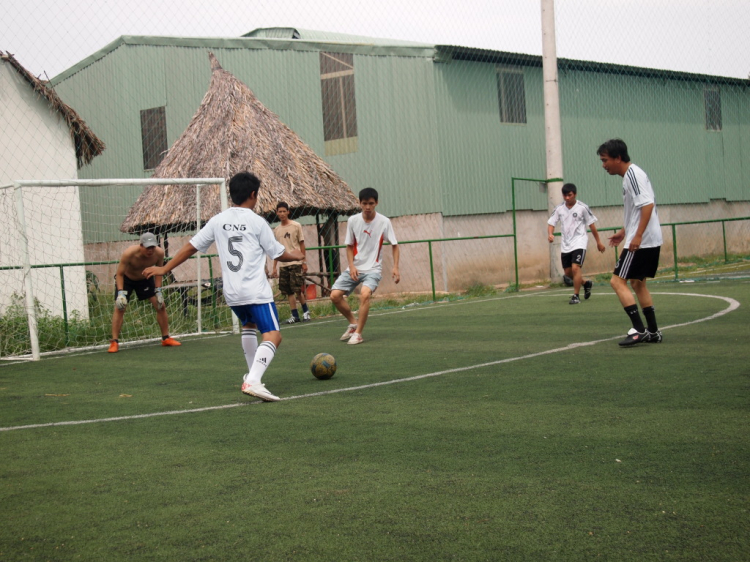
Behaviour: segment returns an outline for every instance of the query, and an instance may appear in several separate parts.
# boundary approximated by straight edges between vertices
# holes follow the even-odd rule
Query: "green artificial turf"
[[[570,307],[566,291],[528,293],[388,310],[371,315],[362,345],[349,346],[337,340],[347,323],[338,317],[284,328],[284,340],[263,382],[284,401],[260,404],[238,392],[245,366],[238,334],[187,339],[180,349],[149,345],[123,349],[118,355],[96,352],[0,366],[0,560],[353,560],[743,560],[750,547],[748,536],[748,360],[750,283],[742,281],[651,286],[665,343],[620,350],[615,342],[628,330],[627,319],[608,287],[596,286],[591,300]],[[318,381],[308,371],[309,360],[320,351],[335,355],[339,368],[332,380]],[[742,306],[713,320],[674,327],[722,312],[730,302],[686,293],[735,298]]]

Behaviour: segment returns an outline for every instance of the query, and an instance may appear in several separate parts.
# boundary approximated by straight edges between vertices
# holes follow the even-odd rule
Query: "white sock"
[[[252,368],[258,345],[257,334],[255,329],[247,328],[243,328],[242,331],[241,341],[244,354],[248,368],[248,374]]]
[[[273,359],[276,351],[276,347],[271,341],[264,341],[258,346],[252,366],[249,373],[245,378],[245,382],[252,384],[256,384],[260,383],[263,375]]]

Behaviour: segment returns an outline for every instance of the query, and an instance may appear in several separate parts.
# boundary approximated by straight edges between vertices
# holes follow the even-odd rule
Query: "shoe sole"
[[[354,341],[356,342],[350,341],[346,343],[349,345],[356,345],[360,344],[364,342],[363,338],[362,340]]]
[[[347,336],[346,334],[340,338],[340,341],[348,342],[349,338],[350,339],[352,334],[348,334]],[[352,333],[354,333],[353,331]]]
[[[280,401],[280,397],[273,397],[265,396],[248,391],[242,390],[241,392],[246,395],[256,397],[266,402]]]

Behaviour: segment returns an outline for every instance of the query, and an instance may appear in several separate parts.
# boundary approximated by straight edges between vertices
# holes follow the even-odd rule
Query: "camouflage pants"
[[[304,284],[305,277],[302,271],[302,264],[296,264],[283,267],[279,267],[279,290],[283,295],[288,296],[301,292]]]

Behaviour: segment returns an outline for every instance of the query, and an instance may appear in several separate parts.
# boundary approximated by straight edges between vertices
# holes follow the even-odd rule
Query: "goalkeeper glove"
[[[164,298],[162,293],[162,289],[163,288],[159,287],[155,289],[155,293],[157,301],[157,304],[159,309],[163,309],[165,305],[164,304]]]
[[[125,310],[128,304],[127,296],[127,292],[123,290],[118,292],[115,302],[116,306],[119,310]]]

